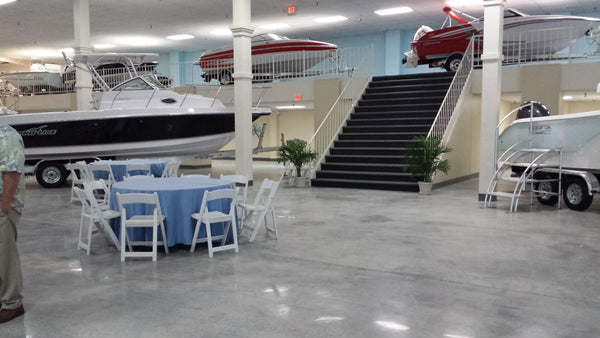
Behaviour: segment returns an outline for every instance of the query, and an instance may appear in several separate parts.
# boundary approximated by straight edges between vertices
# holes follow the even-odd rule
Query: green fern
[[[278,151],[278,163],[292,163],[296,169],[297,175],[299,178],[301,175],[302,165],[316,159],[317,157],[317,153],[310,150],[310,148],[306,141],[298,139],[292,139],[287,141],[285,145],[281,146]]]
[[[431,182],[434,174],[438,171],[444,172],[446,175],[450,167],[448,160],[441,160],[440,158],[442,154],[450,152],[452,149],[444,145],[441,137],[433,136],[428,137],[424,136],[418,136],[413,139],[414,143],[408,150],[406,156],[406,161],[408,165],[405,170],[411,173],[416,178],[427,182]]]

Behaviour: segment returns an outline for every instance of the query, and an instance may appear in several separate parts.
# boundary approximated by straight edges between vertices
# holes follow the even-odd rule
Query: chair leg
[[[272,221],[272,227],[270,227],[269,228],[268,223],[265,219],[265,228],[267,229],[266,234],[268,237],[268,233],[269,231],[274,233],[275,234],[275,238],[278,239],[278,233],[277,229],[275,215],[274,216],[274,211],[271,207],[270,212],[270,213]]]
[[[153,239],[152,244],[152,261],[157,261],[157,246],[158,238],[158,225],[154,225],[152,229],[153,229],[152,232]]]
[[[261,226],[264,222],[266,218],[266,214],[267,210],[262,210],[258,218],[257,219],[256,224],[254,228],[250,237],[249,242],[253,242]]]
[[[211,259],[213,256],[212,237],[211,232],[211,225],[209,221],[207,221],[204,223],[206,227],[206,232],[209,256]]]
[[[87,234],[87,255],[90,255],[91,247],[92,235],[94,224],[93,220],[92,222],[89,223]]]
[[[78,249],[82,249],[83,248],[82,245],[83,244],[82,239],[83,230],[84,218],[83,213],[80,220],[79,234],[78,241]]]
[[[195,247],[197,243],[197,238],[201,224],[201,220],[197,220],[194,232],[190,249],[190,253],[192,253],[195,251]]]
[[[162,222],[160,224],[162,239],[162,241],[165,251],[166,254],[169,254],[169,251],[167,243],[167,239],[166,235],[165,228]]]
[[[125,260],[126,244],[127,240],[126,229],[125,225],[122,223],[121,224],[121,241],[120,245],[121,257],[121,261],[124,262]]]
[[[234,244],[236,254],[237,253],[239,252],[238,240],[237,229],[237,221],[235,217],[232,220],[232,227],[231,225]],[[225,238],[226,240],[226,237]]]

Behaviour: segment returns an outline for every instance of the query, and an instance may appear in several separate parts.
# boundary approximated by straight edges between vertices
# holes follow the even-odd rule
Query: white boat
[[[252,68],[255,78],[259,80],[263,77],[275,77],[281,74],[300,74],[328,58],[333,56],[332,52],[337,51],[337,45],[325,42],[303,39],[291,39],[287,37],[271,33],[265,33],[253,37],[251,41]],[[204,72],[202,76],[206,82],[216,79],[223,84],[228,84],[232,82],[233,66],[233,46],[229,45],[204,52],[195,64],[200,66]]]
[[[500,135],[498,141],[498,152],[501,153],[509,149],[512,145],[520,144],[527,148],[550,149],[562,148],[562,165],[564,169],[585,170],[600,173],[600,128],[600,110],[587,112],[570,114],[539,117],[519,119],[511,123]],[[558,158],[555,154],[544,161],[549,164],[558,165]],[[532,131],[531,144],[529,146],[529,135],[530,127]]]
[[[0,124],[12,125],[22,136],[25,144],[26,163],[35,166],[35,173],[39,184],[48,187],[61,186],[68,175],[64,165],[69,162],[83,159],[108,158],[121,159],[137,157],[192,156],[216,152],[234,138],[234,112],[217,100],[191,94],[182,95],[164,88],[152,74],[140,76],[132,69],[132,78],[107,91],[96,93],[94,110],[85,111],[54,112],[0,116]],[[94,70],[94,61],[105,56],[104,54],[75,55],[73,62],[86,65],[98,84],[106,85]],[[114,54],[110,57],[129,65],[134,57],[142,57],[140,54]],[[269,108],[254,108],[253,119],[271,113]]]
[[[517,10],[508,8],[505,13],[503,24],[503,53],[506,60],[518,59],[524,61],[551,55],[565,48],[577,39],[589,34],[600,25],[600,18],[594,18],[564,15],[527,15]],[[444,67],[449,71],[456,71],[464,53],[472,37],[483,34],[483,18],[476,18],[445,6],[444,11],[448,16],[441,29],[434,30],[426,26],[420,27],[411,43],[411,50],[405,53],[407,57],[403,61],[405,67],[412,68],[418,65],[427,64],[431,67]],[[474,47],[475,53],[482,53],[482,41],[476,40]],[[451,23],[452,18],[459,23],[454,27]],[[457,12],[471,20],[463,19]]]

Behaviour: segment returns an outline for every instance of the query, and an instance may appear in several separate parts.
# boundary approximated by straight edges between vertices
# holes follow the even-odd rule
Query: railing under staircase
[[[443,101],[427,136],[445,137],[445,133],[457,104],[472,71],[474,62],[474,40],[471,40],[464,54],[463,58]]]
[[[557,196],[557,206],[560,207],[560,200],[562,169],[562,149],[558,148],[552,149],[542,149],[533,147],[533,101],[512,111],[503,118],[498,124],[495,131],[495,171],[489,183],[484,202],[484,207],[492,207],[493,197],[510,198],[510,212],[517,212],[519,200],[527,191],[531,204],[534,197],[545,196]],[[500,128],[507,119],[523,108],[529,107],[530,111],[528,139],[509,146],[499,157],[497,153]],[[496,191],[500,182],[512,182],[516,184],[511,191]],[[558,155],[558,164],[547,164],[544,160],[553,155]],[[542,188],[546,183],[557,184],[557,191]],[[550,172],[557,175],[551,176],[546,176]],[[519,177],[514,175],[520,171]]]
[[[312,150],[316,152],[319,156],[316,163],[315,168],[319,168],[320,164],[323,162],[328,150],[343,127],[354,107],[372,78],[372,70],[370,65],[372,58],[373,51],[371,48],[371,54],[365,53],[356,70],[348,81],[330,109],[316,130],[313,136],[309,139],[308,144]],[[313,171],[310,175],[315,175]]]

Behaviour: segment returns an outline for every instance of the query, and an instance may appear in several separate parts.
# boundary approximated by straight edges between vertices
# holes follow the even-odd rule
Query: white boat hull
[[[544,117],[537,117],[532,119],[532,148],[549,149],[562,148],[562,167],[568,169],[576,169],[600,172],[600,127],[600,111]],[[498,155],[519,142],[521,148],[529,148],[529,139],[530,119],[519,119],[507,127],[498,138]],[[557,165],[559,161],[558,155],[549,158],[544,162]]]

